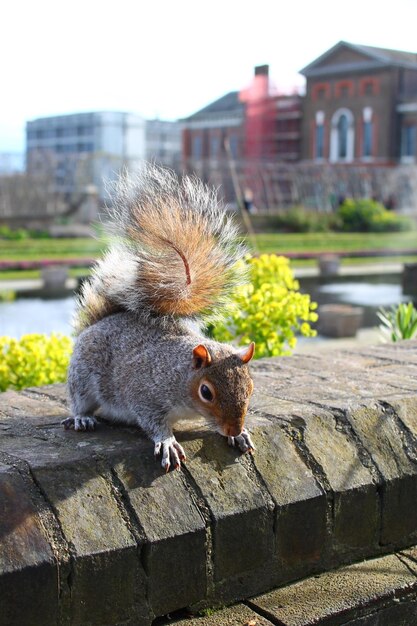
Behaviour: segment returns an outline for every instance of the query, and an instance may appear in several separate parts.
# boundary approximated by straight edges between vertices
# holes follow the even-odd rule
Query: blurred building
[[[299,160],[301,147],[301,133],[302,99],[299,94],[285,95],[275,93],[270,83],[268,65],[256,66],[252,81],[248,88],[240,92],[240,100],[245,103],[244,155],[247,160],[269,162],[273,161],[292,162]]]
[[[223,96],[192,115],[182,120],[183,128],[182,137],[183,158],[185,165],[200,173],[205,169],[208,160],[215,162],[225,157],[226,151],[225,140],[233,158],[240,159],[244,157],[244,136],[245,108],[244,104],[240,99],[238,91],[232,91]]]
[[[184,120],[183,141],[183,156],[185,163],[192,165],[194,169],[204,169],[204,162],[215,162],[228,156],[237,161],[245,159],[252,162],[289,161],[296,161],[300,158],[302,101],[299,95],[279,95],[273,92],[270,83],[268,65],[256,66],[251,85],[239,92],[230,92]],[[229,149],[225,150],[225,139],[228,143]]]
[[[357,45],[341,41],[300,71],[306,78],[306,94],[304,100],[302,132],[302,159],[336,163],[395,164],[399,162],[415,162],[417,153],[417,54],[409,52]]]
[[[45,171],[51,173],[53,183],[57,191],[69,194],[91,185],[95,185],[102,200],[106,195],[105,182],[114,179],[124,166],[130,170],[136,170],[145,157],[145,121],[140,115],[123,112],[89,112],[41,118],[26,123],[26,154],[27,170],[29,174]]]
[[[155,162],[166,166],[178,171],[181,169],[182,157],[182,124],[177,121],[169,121],[156,119],[146,120],[145,133],[145,152],[146,160]]]

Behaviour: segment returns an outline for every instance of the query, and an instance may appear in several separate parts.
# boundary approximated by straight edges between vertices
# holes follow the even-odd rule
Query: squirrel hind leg
[[[67,430],[72,428],[76,431],[90,431],[94,430],[97,423],[96,417],[91,416],[77,415],[72,417],[69,417],[61,421],[61,423],[64,427]]]

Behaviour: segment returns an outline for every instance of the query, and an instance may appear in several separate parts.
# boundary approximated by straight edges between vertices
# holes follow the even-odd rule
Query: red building
[[[399,162],[415,161],[417,145],[417,54],[408,52],[352,44],[341,41],[302,70],[307,82],[303,111],[302,141],[302,159],[336,163],[358,163],[392,165]]]
[[[301,136],[301,97],[297,95],[277,95],[271,92],[268,65],[256,67],[251,84],[240,92],[231,92],[182,121],[183,125],[183,161],[197,171],[204,170],[208,163],[217,161],[227,156],[225,149],[225,139],[229,141],[231,157],[236,161],[247,160],[252,163],[278,161],[295,161],[300,158]]]

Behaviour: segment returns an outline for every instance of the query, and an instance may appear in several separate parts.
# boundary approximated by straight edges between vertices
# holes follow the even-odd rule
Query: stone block
[[[328,304],[320,306],[318,312],[319,316],[318,321],[317,328],[320,335],[328,337],[354,337],[362,324],[363,316],[363,309],[360,307],[354,307],[349,305],[337,304]]]
[[[417,535],[417,508],[414,504],[417,500],[417,468],[414,462],[410,460],[403,445],[402,434],[394,417],[380,405],[375,403],[366,407],[362,407],[349,412],[348,419],[364,446],[371,456],[380,474],[381,512],[381,527],[380,544],[385,545],[392,545],[402,547],[411,543]]]
[[[324,565],[329,545],[329,538],[327,532],[327,497],[318,484],[311,470],[301,457],[294,444],[278,423],[272,423],[268,426],[259,427],[255,429],[256,452],[253,456],[253,460],[276,505],[276,516],[275,523],[276,543],[275,558],[280,580],[286,582],[302,572],[308,572]]]
[[[0,626],[20,626],[34,623],[33,607],[36,606],[37,623],[48,624],[56,623],[58,618],[58,573],[52,549],[45,535],[38,511],[35,507],[28,482],[16,471],[2,465],[0,471]]]
[[[298,626],[350,624],[371,624],[372,622],[359,622],[353,620],[374,614],[378,607],[385,610],[388,603],[395,608],[394,597],[414,597],[417,590],[417,578],[394,554],[380,558],[374,559],[351,565],[300,581],[250,600],[248,604],[254,611],[258,610],[271,617],[271,621],[287,626]],[[377,626],[400,624],[401,622],[373,622]]]
[[[324,477],[330,488],[333,499],[332,522],[332,544],[333,558],[337,561],[346,554],[352,559],[356,555],[374,555],[378,544],[379,516],[379,504],[376,484],[370,469],[365,466],[359,449],[339,418],[329,412],[311,407],[303,413],[305,424],[303,429],[305,446],[323,472]]]
[[[381,345],[362,347],[354,350],[346,350],[346,354],[356,356],[360,355],[364,357],[368,357],[373,359],[377,359],[386,364],[395,363],[417,365],[417,357],[416,342],[412,340],[404,340],[404,341],[388,343]]]
[[[0,393],[0,423],[5,418],[19,420],[27,418],[31,426],[41,426],[45,427],[58,424],[67,416],[67,410],[60,403],[45,396],[32,397],[12,390]]]
[[[259,485],[250,458],[229,447],[225,438],[215,434],[208,434],[201,438],[187,439],[186,446],[188,456],[187,469],[210,510],[212,521],[211,529],[212,543],[212,561],[216,600],[226,603],[256,592],[261,586],[271,584],[271,570],[274,541],[273,527],[274,521],[273,509],[274,505],[268,493]]]
[[[405,263],[403,268],[402,283],[402,289],[404,294],[413,296],[417,298],[417,263]]]
[[[196,499],[187,487],[181,472],[175,471],[164,474],[159,462],[154,459],[151,446],[147,446],[138,455],[128,455],[125,460],[115,466],[115,471],[144,533],[144,544],[142,548],[142,559],[148,578],[149,600],[155,615],[162,615],[177,609],[199,601],[206,596],[207,581],[206,576],[206,534],[205,521],[196,504]]]
[[[198,617],[182,619],[175,622],[175,626],[270,626],[274,623],[263,617],[246,606],[242,604],[238,604],[221,610],[216,610],[208,611],[209,615]]]
[[[127,620],[132,614],[137,616],[137,624],[149,624],[149,614],[145,594],[145,577],[137,553],[137,544],[126,524],[109,484],[93,467],[78,463],[70,467],[38,468],[34,470],[35,477],[55,512],[72,556],[72,569],[68,582],[70,589],[70,623],[80,625],[117,624]]]

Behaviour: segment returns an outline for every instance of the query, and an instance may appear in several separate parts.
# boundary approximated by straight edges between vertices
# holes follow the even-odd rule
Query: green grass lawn
[[[256,242],[260,252],[276,253],[295,251],[314,251],[319,252],[336,251],[353,251],[365,249],[374,250],[417,248],[417,230],[399,233],[272,233],[256,235]],[[47,258],[73,258],[95,257],[99,255],[105,246],[104,242],[91,238],[58,239],[29,239],[17,241],[0,240],[0,260],[7,260],[16,259],[23,260],[33,260]]]
[[[365,250],[377,251],[413,249],[417,250],[417,231],[408,231],[410,232],[392,233],[286,233],[261,234],[256,235],[255,242],[259,252],[284,254],[292,252],[353,252]],[[251,244],[249,238],[247,244]]]
[[[0,260],[34,260],[49,259],[92,258],[99,256],[104,247],[104,243],[92,238],[60,238],[54,239],[28,239],[17,241],[0,240]]]
[[[297,252],[355,252],[365,250],[378,251],[415,249],[417,254],[417,231],[399,233],[307,233],[303,234],[293,233],[286,233],[260,234],[256,236],[256,248],[259,253],[268,253],[286,254]],[[46,259],[70,259],[95,258],[99,257],[105,245],[102,241],[91,238],[79,238],[63,239],[29,239],[17,241],[0,240],[0,260],[11,261],[34,261]],[[249,237],[246,242],[253,249]],[[2,272],[0,276],[6,278],[6,274]]]

